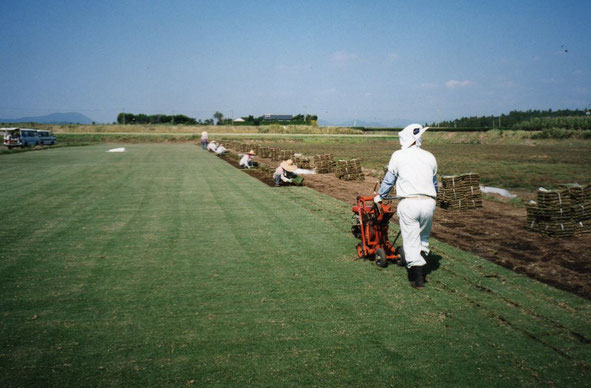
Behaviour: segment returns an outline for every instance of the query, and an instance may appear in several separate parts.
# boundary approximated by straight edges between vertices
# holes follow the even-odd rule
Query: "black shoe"
[[[424,282],[423,267],[425,266],[414,266],[410,268],[410,269],[412,276],[411,285],[413,288],[422,289],[424,288]]]
[[[423,251],[421,251],[420,254],[427,263],[428,266],[428,258],[429,254]],[[424,283],[427,283],[427,278],[426,267],[424,264],[423,269],[423,279]]]

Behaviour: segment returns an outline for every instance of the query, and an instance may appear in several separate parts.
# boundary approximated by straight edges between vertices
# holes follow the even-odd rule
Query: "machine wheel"
[[[388,264],[385,251],[383,248],[378,248],[376,251],[376,265],[381,268],[385,268],[389,265]]]
[[[365,258],[364,252],[363,249],[362,243],[358,243],[357,246],[357,252],[358,258],[362,258],[361,259]]]
[[[401,267],[405,267],[406,265],[405,254],[403,248],[399,246],[400,247],[396,247],[394,253],[400,256],[400,258],[396,263],[397,265]]]

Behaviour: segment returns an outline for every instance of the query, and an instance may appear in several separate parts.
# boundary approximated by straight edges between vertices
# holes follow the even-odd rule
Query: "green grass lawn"
[[[434,241],[434,253],[427,288],[419,292],[408,286],[405,271],[393,265],[382,271],[370,262],[354,261],[356,241],[350,232],[351,206],[303,187],[275,189],[265,185],[191,144],[126,144],[126,153],[107,153],[112,144],[0,155],[0,381],[2,386],[179,386],[183,385],[262,386],[316,385],[321,386],[588,386],[591,376],[591,303],[509,271],[474,256]]]

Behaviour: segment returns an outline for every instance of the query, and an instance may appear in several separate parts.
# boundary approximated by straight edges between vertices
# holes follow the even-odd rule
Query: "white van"
[[[1,128],[4,133],[4,145],[9,149],[16,147],[24,147],[33,146],[41,144],[41,140],[37,133],[37,131],[33,129],[9,128]]]
[[[48,130],[37,130],[37,133],[40,139],[40,144],[45,145],[51,145],[55,144],[56,140],[56,138],[52,132]]]

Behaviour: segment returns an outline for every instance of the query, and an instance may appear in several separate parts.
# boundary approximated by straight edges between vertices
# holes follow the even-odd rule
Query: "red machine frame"
[[[377,204],[373,201],[373,197],[357,196],[357,204],[351,208],[357,221],[352,227],[352,231],[353,235],[361,240],[357,247],[357,252],[358,258],[376,260],[376,265],[383,268],[387,267],[389,261],[396,261],[402,258],[402,250],[394,245],[400,235],[400,231],[392,244],[389,242],[388,235],[389,222],[394,214],[391,203],[382,203],[381,206]]]

